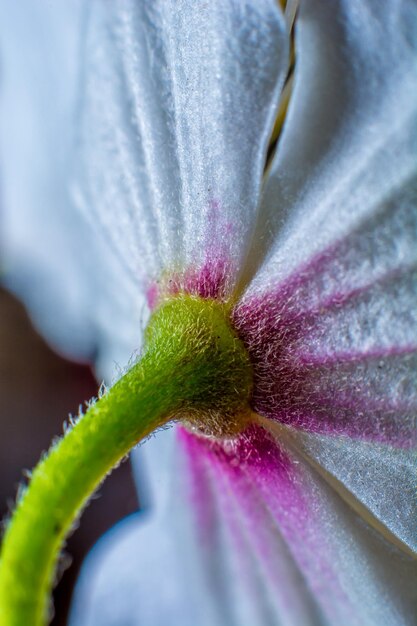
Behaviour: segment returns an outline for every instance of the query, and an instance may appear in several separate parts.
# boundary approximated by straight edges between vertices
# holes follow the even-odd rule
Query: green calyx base
[[[128,453],[134,445],[171,420],[181,420],[190,428],[211,437],[231,438],[246,428],[251,416],[249,402],[252,389],[252,369],[246,349],[231,327],[229,320],[230,308],[216,301],[185,295],[180,295],[162,303],[152,316],[146,331],[143,354],[138,361],[103,397],[90,405],[87,411],[43,457],[34,470],[28,487],[23,491],[5,531],[0,552],[0,626],[45,626],[48,622],[50,597],[59,556],[66,537],[91,496],[106,476]]]
[[[146,345],[145,358],[153,358],[169,364],[169,376],[175,386],[175,390],[167,387],[166,392],[177,396],[176,418],[180,419],[189,427],[205,435],[220,438],[232,437],[244,429],[250,419],[249,399],[252,391],[253,381],[252,369],[247,350],[232,328],[229,319],[230,308],[218,301],[183,295],[167,301],[152,316],[145,335]]]

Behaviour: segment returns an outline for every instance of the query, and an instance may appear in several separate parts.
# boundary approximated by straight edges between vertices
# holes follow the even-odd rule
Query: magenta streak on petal
[[[248,593],[252,593],[251,582],[251,568],[248,564],[248,552],[242,535],[240,522],[237,518],[232,494],[225,484],[225,476],[218,476],[215,471],[215,465],[205,446],[205,442],[181,427],[176,430],[180,447],[185,455],[188,468],[188,493],[194,514],[195,533],[204,558],[203,571],[208,590],[217,601],[217,609],[221,614],[221,624],[236,624],[232,587],[229,577],[231,572],[225,566],[227,562],[230,568],[230,554],[237,560],[239,570]],[[231,546],[232,550],[227,549]]]
[[[268,316],[271,312],[261,310],[259,318],[249,317],[247,308],[242,315],[243,325],[236,315],[233,321],[250,354],[254,368],[255,384],[252,401],[252,408],[263,416],[314,432],[347,434],[353,437],[372,439],[408,447],[414,439],[411,414],[416,407],[384,398],[376,398],[364,393],[362,397],[357,389],[349,389],[349,384],[342,385],[343,378],[351,373],[345,364],[356,367],[367,361],[385,359],[414,353],[413,346],[372,351],[359,354],[354,352],[332,355],[334,361],[324,371],[329,355],[324,355],[322,371],[318,374],[316,365],[321,365],[318,356],[312,364],[313,356],[292,349],[298,339],[299,325],[293,321],[287,325],[285,320],[274,312],[272,322],[268,328]],[[410,412],[409,419],[397,419]]]
[[[153,282],[148,288],[146,293],[147,303],[150,309],[153,310],[157,307],[161,299],[183,293],[198,296],[202,298],[208,298],[217,299],[222,301],[226,299],[229,291],[228,281],[232,274],[230,262],[225,258],[214,256],[210,259],[206,259],[202,266],[197,269],[190,269],[180,272],[172,272],[169,277],[157,282]]]
[[[288,467],[290,463],[289,458],[275,446],[261,428],[253,426],[237,439],[225,441],[215,440],[194,435],[184,428],[178,428],[178,436],[182,446],[190,458],[189,465],[194,477],[191,492],[193,500],[200,512],[198,519],[200,528],[210,529],[212,526],[210,522],[211,512],[206,511],[206,487],[202,483],[205,467],[212,467],[214,463],[218,463],[228,471],[239,474],[248,466],[264,465],[267,460],[273,463],[274,473],[284,477],[288,477]]]
[[[229,556],[224,549],[219,558],[216,554],[216,530],[213,525],[206,523],[206,517],[213,518],[214,509],[218,506],[217,521],[225,524],[229,531],[228,536],[231,543],[232,552],[239,561],[239,574],[246,588],[245,593],[256,596],[256,590],[253,583],[260,574],[253,571],[257,560],[267,564],[271,553],[271,543],[259,541],[259,533],[265,530],[263,515],[265,514],[257,494],[255,498],[257,506],[252,507],[249,518],[251,528],[248,536],[244,529],[248,524],[248,514],[247,505],[254,504],[253,491],[249,485],[245,485],[246,479],[241,470],[241,460],[233,452],[233,448],[238,456],[241,452],[244,460],[251,452],[246,441],[239,447],[239,454],[232,444],[224,448],[221,443],[216,443],[193,435],[181,427],[177,432],[182,447],[188,457],[188,465],[192,475],[191,502],[197,506],[196,517],[197,531],[203,546],[211,547],[215,567],[214,576],[219,576],[224,567],[224,562]],[[273,581],[267,576],[268,583],[276,582],[276,593],[280,593],[288,582],[288,572],[284,571],[280,578]],[[207,483],[202,490],[199,472],[203,472],[206,479],[209,472],[214,489],[211,494],[207,489]],[[262,610],[269,613],[267,589],[262,589],[266,595],[262,603]],[[272,554],[276,557],[276,553],[273,549]],[[198,498],[194,497],[197,491]],[[257,544],[254,550],[253,543]],[[265,583],[261,581],[261,586]]]
[[[199,268],[195,269],[190,268],[181,272],[173,272],[169,274],[169,278],[164,278],[160,281],[151,283],[146,292],[147,304],[152,311],[158,306],[162,298],[173,296],[183,293],[198,296],[202,298],[210,298],[223,301],[226,300],[229,292],[229,280],[233,273],[231,269],[231,264],[227,258],[213,253],[212,258],[207,258]]]
[[[299,353],[298,358],[299,362],[304,365],[312,368],[316,366],[320,367],[344,364],[347,365],[361,363],[368,361],[378,361],[385,358],[398,357],[410,355],[415,355],[417,352],[417,343],[416,345],[400,346],[394,346],[390,348],[383,348],[368,350],[361,352],[352,351],[337,352],[330,354],[322,353],[324,354]]]
[[[224,219],[221,209],[221,203],[213,198],[208,204],[205,219],[208,226],[203,244],[197,243],[193,254],[196,260],[187,267],[179,270],[174,269],[160,280],[151,284],[147,291],[147,302],[151,310],[155,309],[161,298],[184,293],[212,299],[225,300],[230,296],[236,272],[229,255],[229,242],[235,238],[234,225]]]
[[[214,298],[222,300],[226,297],[227,287],[227,280],[230,273],[229,263],[226,258],[222,258],[219,254],[213,254],[212,260],[207,258],[201,268],[196,271],[188,270],[184,275],[181,287],[184,292],[197,295],[203,298]]]
[[[292,309],[291,298],[296,297],[297,310],[302,311],[317,307],[317,303],[322,302],[330,291],[334,296],[339,290],[341,284],[345,285],[343,292],[362,287],[363,278],[373,283],[385,275],[414,268],[417,262],[415,243],[411,234],[416,232],[417,224],[417,216],[414,202],[398,202],[395,191],[391,198],[385,197],[383,203],[376,207],[368,219],[363,220],[354,231],[348,233],[300,266],[287,278],[282,281],[274,290],[275,297],[284,303],[289,302]],[[403,251],[411,266],[403,268],[404,259],[397,254],[403,243]],[[410,188],[413,198],[415,192]],[[370,242],[372,242],[372,250],[370,251]]]
[[[196,514],[196,518],[199,540],[204,544],[211,544],[213,535],[216,531],[215,527],[218,520],[212,501],[214,496],[209,474],[206,462],[205,455],[201,453],[201,446],[200,439],[190,433],[182,427],[178,427],[176,431],[177,437],[181,447],[185,451],[189,477],[188,490],[189,498]]]
[[[304,494],[297,468],[288,456],[262,428],[253,425],[238,440],[231,442],[217,442],[197,437],[183,430],[180,436],[184,443],[188,438],[187,453],[205,460],[214,472],[214,480],[225,495],[224,502],[227,507],[228,499],[233,499],[241,512],[240,517],[241,530],[235,527],[233,531],[235,536],[245,531],[249,534],[247,549],[251,546],[255,556],[259,560],[266,579],[274,590],[274,596],[282,608],[298,602],[297,594],[299,589],[310,618],[317,610],[315,595],[319,596],[320,604],[325,604],[325,594],[331,593],[339,597],[349,611],[348,603],[342,591],[337,584],[337,575],[332,566],[332,560],[327,552],[325,537],[321,537],[319,520],[315,519],[314,506]],[[314,572],[310,569],[314,562]]]
[[[191,267],[185,270],[177,284],[171,286],[176,290],[182,291],[205,298],[215,298],[223,301],[227,296],[231,286],[230,282],[235,274],[230,260],[229,249],[229,242],[233,241],[234,231],[233,224],[224,220],[221,203],[218,199],[212,198],[208,204],[205,219],[207,226],[204,244],[203,257],[203,263],[197,263],[196,268]],[[201,255],[201,250],[197,248],[195,252],[196,259]]]
[[[302,386],[300,399],[295,403],[281,401],[279,420],[285,423],[315,432],[330,433],[341,432],[355,437],[370,439],[383,443],[388,442],[406,448],[414,445],[415,441],[414,417],[416,409],[416,402],[405,398],[401,394],[397,397],[382,397],[374,390],[370,392],[361,380],[369,375],[370,367],[373,371],[381,366],[380,358],[388,370],[395,365],[396,357],[414,354],[407,350],[380,350],[362,354],[350,353],[336,354],[328,361],[324,355],[322,365],[317,357],[312,364],[308,354],[300,369],[294,368],[295,374]]]
[[[159,296],[159,291],[158,286],[156,283],[152,283],[148,288],[146,292],[146,298],[148,306],[150,310],[154,310],[156,308]]]
[[[408,266],[389,272],[370,283],[341,292],[338,280],[334,284],[329,275],[324,296],[320,301],[320,291],[316,288],[322,279],[321,272],[329,272],[329,265],[336,248],[328,250],[314,258],[277,287],[263,296],[257,296],[238,304],[233,313],[234,326],[247,347],[253,363],[255,383],[251,407],[262,415],[312,432],[341,434],[385,442],[407,448],[416,440],[412,416],[416,409],[415,402],[389,397],[392,390],[379,388],[376,396],[369,373],[376,377],[377,359],[388,359],[388,365],[400,367],[408,356],[417,353],[417,346],[411,345],[367,348],[360,351],[344,351],[340,353],[310,354],[308,341],[314,332],[324,333],[321,324],[332,309],[337,311],[363,297],[376,286],[395,281],[409,272]],[[352,383],[362,371],[362,385]],[[310,291],[312,304],[308,297]]]
[[[322,525],[314,507],[313,494],[303,486],[303,480],[298,468],[291,459],[261,427],[254,427],[248,435],[249,442],[259,453],[251,455],[243,469],[249,484],[258,490],[276,523],[301,571],[305,577],[314,596],[319,597],[322,608],[326,611],[326,597],[329,593],[338,598],[348,615],[349,605],[348,599],[338,584],[338,572],[334,569],[332,555],[328,553],[326,538],[322,531]],[[314,562],[314,572],[310,570]]]
[[[361,297],[365,297],[373,290],[382,286],[392,284],[410,274],[415,272],[415,266],[403,266],[389,272],[370,282],[364,283],[359,287],[348,289],[343,292],[338,290],[338,284],[334,285],[335,289],[330,295],[326,295],[314,303],[313,307],[307,305],[308,301],[302,306],[302,298],[298,290],[301,284],[298,280],[293,281],[289,280],[285,288],[279,287],[271,292],[275,302],[282,301],[281,315],[285,318],[286,324],[291,321],[300,323],[300,331],[303,327],[306,333],[313,327],[316,321],[328,314],[338,310],[356,300],[359,301]],[[292,283],[294,287],[294,292],[288,291]],[[306,272],[304,279],[309,275]]]

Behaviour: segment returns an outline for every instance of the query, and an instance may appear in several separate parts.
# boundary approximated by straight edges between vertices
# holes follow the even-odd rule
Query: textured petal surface
[[[400,449],[345,437],[332,437],[297,431],[285,434],[303,454],[308,462],[313,463],[314,467],[352,507],[380,532],[401,549],[411,553],[417,553],[416,525],[417,521],[416,472],[416,449]]]
[[[298,22],[295,86],[289,114],[266,187],[263,208],[275,237],[273,245],[236,311],[234,319],[253,356],[257,381],[253,407],[262,415],[305,432],[297,436],[300,449],[352,491],[363,514],[371,512],[377,521],[414,551],[416,518],[412,467],[415,463],[417,399],[417,205],[416,182],[417,76],[414,67],[416,41],[409,30],[417,25],[416,4],[405,2],[316,3],[302,2]]]
[[[337,0],[333,2],[301,1],[296,24],[296,61],[293,91],[284,128],[265,188],[254,248],[262,249],[268,258],[260,272],[258,284],[287,275],[309,259],[360,226],[363,221],[385,215],[390,206],[393,213],[402,203],[409,202],[408,194],[416,179],[417,117],[417,75],[415,71],[417,10],[416,4],[407,0]],[[252,258],[256,261],[248,271],[253,272],[259,259],[258,251]],[[379,263],[379,259],[370,254],[369,263]],[[395,225],[401,228],[402,222],[393,217]],[[382,257],[390,256],[390,249]]]
[[[388,211],[377,222],[373,218],[301,267],[267,291],[249,295],[235,309],[235,323],[252,354],[257,382],[254,398],[254,407],[260,414],[310,430],[344,433],[354,437],[388,441],[396,445],[411,446],[414,440],[417,397],[415,370],[417,345],[415,329],[417,322],[417,216],[414,193],[405,200]]]
[[[179,435],[182,464],[174,463],[171,478],[171,495],[157,511],[154,523],[145,523],[133,518],[105,539],[93,553],[82,577],[70,624],[84,626],[114,626],[122,624],[155,626],[198,623],[204,626],[324,625],[361,626],[397,626],[414,624],[417,573],[415,563],[361,519],[302,457],[278,444],[260,429],[249,433],[237,443],[225,447],[193,436],[183,431]]]
[[[283,443],[272,440],[261,430],[255,429],[230,448],[198,440],[185,433],[186,449],[191,459],[205,457],[213,470],[213,483],[220,492],[227,488],[226,497],[234,497],[239,508],[241,529],[246,526],[255,544],[255,551],[267,573],[264,585],[271,584],[266,597],[278,602],[271,614],[280,617],[282,623],[357,624],[413,624],[416,599],[415,587],[417,571],[415,562],[398,551],[366,525],[297,453]],[[288,581],[293,591],[292,598],[281,581],[286,569],[278,570],[286,553],[290,555],[305,583]],[[278,540],[272,541],[271,537],[263,544],[262,533],[268,526],[268,517],[276,532],[284,540],[285,552]],[[204,499],[197,499],[197,513],[208,509]],[[305,616],[294,613],[304,604]],[[258,594],[257,605],[267,605]],[[203,528],[201,520],[197,518],[197,528]],[[272,574],[274,564],[277,569],[275,580]],[[258,623],[268,623],[264,616]]]
[[[122,0],[116,3],[95,2],[92,6],[86,51],[85,88],[80,135],[79,172],[74,191],[75,197],[92,219],[101,226],[107,240],[118,255],[134,283],[148,284],[169,270],[171,275],[188,269],[200,274],[202,280],[230,288],[241,265],[256,217],[259,193],[269,135],[288,63],[288,37],[284,19],[275,0],[262,0],[258,2],[173,2],[166,0],[151,3]]]

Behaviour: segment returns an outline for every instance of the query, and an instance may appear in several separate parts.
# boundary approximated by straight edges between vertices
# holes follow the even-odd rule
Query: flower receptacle
[[[165,393],[180,393],[176,418],[182,420],[187,427],[208,436],[224,438],[232,437],[245,429],[250,419],[251,412],[249,404],[253,383],[252,368],[247,350],[230,324],[228,306],[214,299],[205,299],[191,295],[181,294],[164,302],[152,315],[146,333],[146,342],[143,360],[153,359],[162,362],[165,372],[164,379],[175,381],[175,390],[167,387]],[[171,368],[168,378],[166,368]],[[177,377],[181,377],[180,385]]]

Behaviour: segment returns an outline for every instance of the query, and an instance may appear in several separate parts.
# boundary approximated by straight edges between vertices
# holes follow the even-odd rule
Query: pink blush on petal
[[[230,296],[233,289],[233,280],[237,273],[230,252],[230,242],[236,239],[238,235],[234,224],[224,218],[221,201],[213,197],[208,203],[202,220],[206,225],[204,236],[204,241],[195,243],[195,249],[191,251],[190,256],[194,260],[189,262],[185,268],[174,268],[162,276],[160,280],[151,284],[147,292],[147,301],[151,310],[155,309],[161,299],[183,293],[222,301],[226,301]]]
[[[292,463],[287,455],[263,428],[253,425],[237,438],[232,440],[223,441],[197,436],[182,427],[178,428],[177,435],[181,445],[188,455],[192,476],[198,477],[198,481],[192,484],[193,501],[199,511],[199,522],[207,521],[209,517],[206,512],[206,501],[201,481],[204,476],[203,467],[221,466],[223,472],[232,476],[244,475],[248,472],[259,476],[267,483],[269,477],[273,477],[276,482],[275,489],[279,492],[280,500],[284,509],[297,508],[299,514],[307,511],[303,498],[295,497],[294,488]],[[200,501],[198,497],[199,493],[203,496]]]
[[[150,310],[154,310],[156,307],[158,302],[159,296],[159,289],[158,284],[154,281],[148,288],[146,292],[146,298],[148,306]]]
[[[161,280],[159,284],[154,283],[148,288],[147,295],[148,306],[153,310],[157,307],[159,302],[163,298],[180,294],[186,294],[198,296],[205,299],[215,299],[219,301],[227,301],[232,288],[230,277],[235,275],[230,262],[226,257],[215,256],[211,259],[206,259],[201,267],[194,269],[188,269],[182,272],[175,272],[171,273],[169,278]]]
[[[415,445],[415,431],[413,417],[416,409],[415,396],[404,398],[377,381],[381,378],[378,368],[382,358],[388,371],[402,372],[408,360],[417,356],[417,345],[370,346],[357,350],[341,350],[332,352],[329,348],[318,350],[317,345],[327,345],[321,336],[323,319],[332,311],[337,311],[359,299],[378,283],[396,280],[398,272],[391,272],[373,283],[342,292],[338,281],[332,282],[330,269],[334,251],[330,249],[315,258],[275,288],[261,296],[250,297],[237,305],[232,314],[233,324],[248,350],[254,369],[254,389],[251,409],[263,416],[298,428],[317,433],[342,434],[357,438],[382,442],[405,448]],[[318,343],[310,340],[314,333],[318,336]],[[405,384],[398,373],[398,385]]]
[[[320,604],[325,605],[328,592],[339,599],[349,613],[349,603],[338,583],[338,577],[329,555],[326,540],[321,533],[320,521],[315,519],[314,504],[309,499],[296,463],[262,427],[252,426],[236,440],[223,442],[198,437],[182,428],[177,431],[180,444],[188,459],[188,465],[192,475],[190,495],[195,512],[196,527],[205,546],[209,546],[213,538],[213,510],[208,512],[208,490],[201,490],[201,470],[206,477],[211,472],[211,481],[221,508],[223,522],[226,518],[232,526],[233,540],[238,543],[238,538],[246,535],[246,549],[254,552],[267,582],[272,588],[278,602],[289,610],[296,610],[291,606],[299,600],[293,595],[297,589],[306,587],[302,594],[310,617],[317,610],[316,597],[320,598]],[[233,516],[233,507],[237,508]]]
[[[225,258],[216,257],[212,259],[207,259],[201,267],[197,269],[188,269],[182,272],[173,272],[169,274],[169,278],[164,277],[160,281],[151,283],[147,290],[146,295],[148,307],[152,310],[156,309],[162,299],[180,294],[186,294],[198,296],[205,299],[209,298],[221,301],[226,301],[229,290],[229,280],[233,273],[230,266],[230,262]]]
[[[195,271],[191,270],[186,271],[180,283],[180,290],[186,293],[200,296],[202,298],[209,298],[223,300],[227,297],[228,278],[231,274],[230,264],[225,257],[213,255],[213,259],[206,259],[202,267]]]

